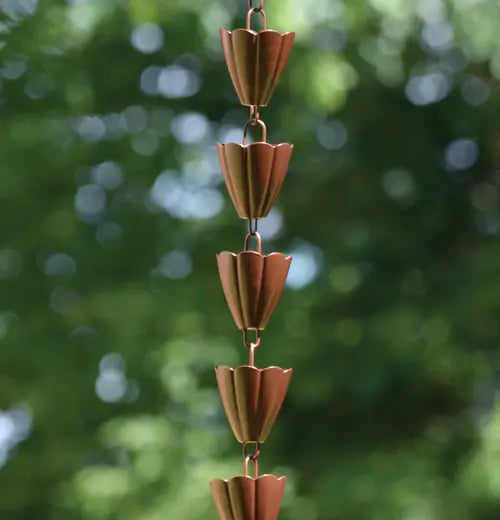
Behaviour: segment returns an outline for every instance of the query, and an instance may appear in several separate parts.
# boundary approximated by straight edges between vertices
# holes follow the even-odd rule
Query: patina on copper
[[[243,366],[232,368],[225,366],[218,366],[216,370],[217,383],[226,415],[237,440],[243,443],[261,443],[265,442],[274,424],[285,398],[292,374],[292,369],[284,369],[277,367],[269,367],[262,370],[252,366]]]
[[[269,213],[279,194],[285,178],[293,149],[293,145],[286,143],[274,145],[263,142],[256,142],[248,145],[231,142],[226,144],[217,143],[218,151],[225,182],[229,193],[238,214],[241,218],[256,219],[265,218]]]
[[[273,475],[265,475],[255,478],[248,476],[239,476],[229,480],[216,479],[210,483],[211,491],[221,520],[276,520],[279,514],[286,484],[286,477],[277,477]]]
[[[221,37],[226,61],[233,84],[242,105],[266,106],[269,102],[275,89],[279,82],[286,66],[293,44],[295,33],[291,32],[282,33],[277,31],[266,29],[258,32],[251,30],[247,21],[247,28],[230,31],[225,29],[221,29]],[[261,9],[256,12],[264,13]],[[249,11],[249,14],[256,9]]]
[[[272,253],[268,255],[263,255],[259,252],[251,251],[244,251],[238,254],[225,251],[217,255],[218,268],[225,296],[229,307],[237,326],[241,329],[265,329],[271,316],[275,309],[281,296],[292,259],[280,253]]]

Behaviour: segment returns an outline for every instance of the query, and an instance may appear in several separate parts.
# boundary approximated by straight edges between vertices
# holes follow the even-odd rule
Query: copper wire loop
[[[261,331],[258,329],[247,329],[243,329],[243,334],[244,344],[246,348],[251,349],[256,349],[260,347],[261,339]],[[254,330],[255,332],[255,341],[249,341],[248,336],[248,334],[249,330]]]
[[[263,30],[267,30],[267,17],[265,12],[262,8],[258,7],[258,8],[253,7],[248,11],[246,23],[246,28],[247,30],[251,30],[251,19],[253,14],[258,13],[256,14],[261,14],[263,21]]]
[[[267,142],[267,127],[264,122],[260,119],[250,119],[245,125],[243,132],[243,145],[247,146],[247,135],[249,126],[254,126],[258,125],[261,127],[262,131],[262,137],[261,141],[263,142]]]
[[[264,0],[260,0],[258,6],[254,6],[253,4],[253,0],[248,0],[248,8],[251,9],[255,9],[262,10],[264,7]]]
[[[247,251],[252,251],[249,248],[250,238],[256,238],[257,252],[262,255],[262,240],[261,236],[259,232],[255,231],[256,232],[250,232],[246,234],[244,244],[244,250]]]
[[[254,476],[256,479],[259,475],[259,471],[258,462],[260,456],[261,450],[260,443],[255,443],[255,450],[253,454],[248,454],[248,443],[246,441],[243,445],[244,469],[244,475],[249,477],[249,466],[250,462],[253,462],[254,468]]]
[[[243,339],[245,347],[249,350],[249,365],[253,367],[255,366],[255,351],[260,347],[261,341],[261,331],[255,328],[255,341],[253,342],[249,341],[248,337],[248,333],[249,329],[243,329]]]

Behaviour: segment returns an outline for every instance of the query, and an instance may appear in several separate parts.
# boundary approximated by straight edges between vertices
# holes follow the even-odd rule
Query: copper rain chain
[[[248,231],[244,243],[244,251],[237,254],[225,251],[216,256],[224,294],[236,325],[243,331],[244,346],[249,350],[249,365],[233,368],[221,366],[216,368],[216,377],[226,415],[235,436],[243,446],[244,475],[227,480],[214,480],[209,484],[221,520],[277,520],[287,478],[272,475],[259,475],[259,458],[262,444],[268,436],[286,395],[292,371],[274,367],[260,369],[255,367],[255,352],[261,344],[261,331],[266,327],[283,291],[291,260],[280,253],[262,254],[262,242],[257,226],[258,220],[267,216],[280,191],[286,175],[293,148],[291,144],[285,143],[274,145],[267,142],[267,127],[260,117],[259,108],[268,104],[285,68],[295,37],[293,32],[282,33],[267,29],[267,20],[263,0],[248,0],[248,10],[245,29],[227,30],[221,29],[222,44],[229,73],[241,104],[250,107],[250,119],[243,129],[243,143],[216,144],[226,185],[239,217],[248,219]],[[262,132],[262,141],[247,143],[247,134],[250,127]],[[254,15],[262,18],[263,30],[257,31],[250,29]]]

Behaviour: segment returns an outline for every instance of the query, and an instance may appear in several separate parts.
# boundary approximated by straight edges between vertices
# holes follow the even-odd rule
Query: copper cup
[[[266,106],[269,102],[274,91],[281,78],[293,45],[295,33],[291,32],[282,33],[272,30],[255,31],[248,28],[229,31],[221,28],[221,37],[226,61],[233,84],[242,105]]]
[[[220,366],[215,369],[219,391],[226,414],[236,439],[242,443],[261,443],[265,442],[273,426],[285,398],[292,374],[292,369],[285,370],[278,367],[269,367],[262,370],[252,366],[242,366],[235,368]]]
[[[254,219],[265,218],[269,213],[279,194],[285,178],[293,149],[293,145],[286,143],[275,145],[263,142],[256,142],[248,145],[232,142],[225,144],[217,143],[219,157],[227,188],[238,214],[241,218]]]
[[[265,475],[255,478],[247,476],[239,476],[229,480],[218,479],[211,481],[210,488],[221,520],[276,520],[279,514],[286,484],[286,477],[277,477],[273,475]]]
[[[238,327],[245,330],[252,329],[261,330],[265,328],[280,299],[292,259],[280,253],[273,253],[265,255],[252,251],[244,251],[238,254],[225,251],[217,255],[218,268],[225,296],[234,319]]]

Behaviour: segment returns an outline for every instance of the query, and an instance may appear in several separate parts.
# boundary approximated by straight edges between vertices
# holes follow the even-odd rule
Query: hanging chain
[[[260,111],[261,106],[257,104],[250,105],[248,122],[244,125],[243,132],[243,147],[252,146],[248,144],[248,134],[251,128],[253,140],[260,146],[267,143],[267,126],[261,118]],[[259,442],[243,442],[244,475],[250,478],[250,474],[253,464],[253,478],[259,478],[259,460],[261,452],[261,446]],[[247,230],[244,241],[244,251],[253,254],[262,255],[262,238],[258,230],[259,218],[253,218],[249,213],[247,220]],[[249,366],[255,368],[255,354],[261,345],[261,330],[258,323],[256,327],[248,327],[243,329],[243,343],[249,354]],[[264,6],[265,0],[247,0],[248,10],[246,18],[246,30],[254,34],[258,34],[257,30],[252,30],[252,17],[255,15],[260,15],[262,22],[262,27],[265,32],[267,29],[267,16],[264,10]],[[257,97],[251,99],[256,103],[261,103],[261,97]],[[259,129],[261,134],[261,138],[259,142],[256,137],[256,131],[258,135]],[[249,449],[249,444],[253,444],[253,448]]]

